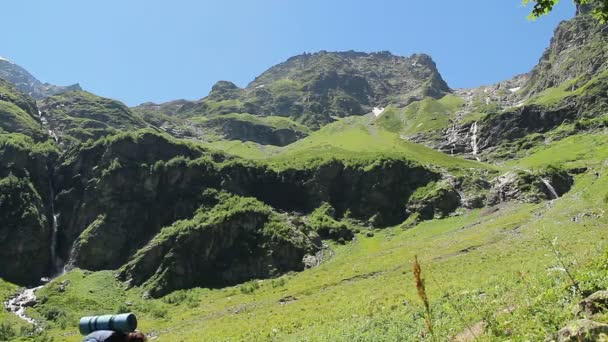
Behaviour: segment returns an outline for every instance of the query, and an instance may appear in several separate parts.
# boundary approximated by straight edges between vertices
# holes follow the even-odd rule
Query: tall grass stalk
[[[431,336],[433,341],[435,341],[435,337],[432,324],[432,319],[429,301],[426,292],[424,281],[422,277],[421,271],[421,267],[418,261],[417,255],[414,255],[413,271],[417,293],[423,304],[425,308],[425,321],[427,329]]]

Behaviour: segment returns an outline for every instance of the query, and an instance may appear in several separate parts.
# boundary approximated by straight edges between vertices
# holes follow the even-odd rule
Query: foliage
[[[355,235],[348,225],[335,219],[335,211],[330,204],[324,202],[321,206],[311,213],[307,218],[306,223],[311,229],[315,231],[323,238],[331,238],[341,243],[345,243],[345,241],[350,241]]]
[[[594,16],[603,23],[608,20],[608,0],[574,0],[575,4],[580,5],[593,5],[594,7],[592,12]],[[543,15],[550,13],[559,0],[523,0],[524,6],[533,1],[534,5],[531,15],[532,18],[537,18]]]
[[[258,288],[259,290],[259,285],[257,281],[256,280],[252,280],[240,285],[239,290],[240,288],[241,293],[246,294],[250,294],[254,293]]]

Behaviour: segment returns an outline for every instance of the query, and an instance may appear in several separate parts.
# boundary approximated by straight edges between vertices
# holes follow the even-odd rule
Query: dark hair
[[[147,340],[144,334],[140,332],[136,331],[136,332],[125,333],[121,332],[114,332],[110,338],[105,341],[107,342],[146,342]]]
[[[127,335],[125,341],[132,342],[146,342],[146,338],[144,334],[138,331],[134,332],[132,332]]]

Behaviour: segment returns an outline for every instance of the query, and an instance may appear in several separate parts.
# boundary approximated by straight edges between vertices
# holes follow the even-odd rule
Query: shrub
[[[51,307],[46,310],[42,312],[43,317],[48,320],[56,322],[61,318],[65,318],[66,314],[64,310],[58,308],[52,307]]]
[[[257,281],[253,280],[250,281],[245,283],[240,286],[240,291],[245,294],[251,294],[255,292],[259,287],[259,285]]]
[[[1,324],[0,322],[0,341],[7,341],[12,340],[14,336],[15,337],[16,333],[13,327],[10,323],[6,322],[2,322]]]

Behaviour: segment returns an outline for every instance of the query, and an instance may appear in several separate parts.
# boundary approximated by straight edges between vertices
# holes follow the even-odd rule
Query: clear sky
[[[231,0],[18,0],[2,2],[0,54],[26,68],[41,81],[62,85],[79,82],[86,90],[134,105],[147,101],[160,102],[181,98],[198,99],[205,96],[217,80],[230,80],[242,87],[269,67],[302,52],[354,50],[367,52],[385,50],[402,56],[422,51],[432,56],[444,78],[452,88],[470,87],[493,83],[527,71],[537,62],[560,20],[569,19],[575,14],[572,1],[562,1],[550,15],[533,22],[527,19],[530,8],[524,8],[518,0]]]

